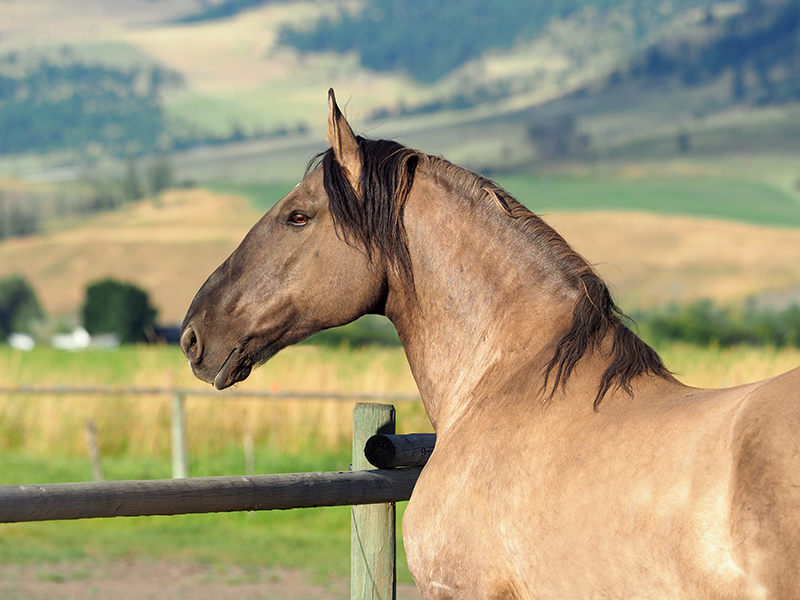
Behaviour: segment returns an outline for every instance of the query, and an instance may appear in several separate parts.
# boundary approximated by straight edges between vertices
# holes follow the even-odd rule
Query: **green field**
[[[738,179],[728,176],[644,176],[630,177],[618,174],[596,175],[575,175],[530,173],[523,170],[515,173],[498,175],[494,179],[511,194],[535,212],[610,210],[637,211],[668,215],[681,215],[705,218],[718,218],[755,224],[788,227],[800,227],[800,199],[782,189],[779,185],[751,179]],[[262,183],[253,181],[248,183],[214,183],[204,186],[214,191],[245,196],[255,208],[265,211],[292,189],[294,183]]]
[[[106,519],[0,525],[0,562],[38,564],[129,559],[228,566],[291,567],[308,571],[317,582],[346,577],[349,569],[349,508],[341,507],[268,512]],[[40,349],[25,354],[0,346],[0,362],[7,369],[0,376],[2,385],[47,385],[59,380],[69,384],[143,385],[143,378],[151,383],[163,382],[165,372],[172,372],[176,385],[186,385],[182,372],[172,371],[183,361],[175,348],[130,347],[108,352],[71,353]],[[408,381],[399,366],[404,360],[401,348],[331,349],[291,348],[253,374],[261,390],[277,384],[287,386],[310,382],[316,389],[407,392]],[[762,379],[800,365],[799,349],[749,348],[702,348],[671,342],[658,347],[668,366],[686,383],[701,386],[735,385]],[[81,448],[54,449],[48,454],[24,451],[22,441],[15,447],[0,447],[0,484],[47,483],[89,480],[89,462]],[[351,449],[345,439],[325,445],[310,443],[280,447],[273,439],[260,437],[255,449],[256,473],[294,472],[348,469]],[[168,447],[148,453],[129,448],[104,453],[102,462],[107,480],[169,478],[170,461]],[[22,403],[0,396],[0,427],[8,426],[8,419],[28,411],[31,419],[43,426],[63,427],[91,401],[77,397]],[[215,444],[198,444],[199,450],[190,452],[190,471],[193,476],[239,475],[244,473],[243,452],[232,436],[223,448],[211,451]],[[212,428],[243,407],[217,400],[187,405],[187,419],[200,419],[191,436],[214,436]],[[151,413],[121,412],[111,397],[96,406],[117,416],[101,433],[123,437],[153,425]],[[275,416],[286,427],[290,417],[310,428],[348,427],[325,404],[316,404],[308,411],[257,414],[262,421]],[[398,405],[398,425],[401,430],[424,430],[411,407]],[[398,565],[399,581],[411,582],[400,542]],[[344,421],[348,419],[351,406],[345,406]],[[402,517],[403,503],[398,506],[398,515]]]
[[[776,187],[756,181],[746,181],[717,177],[590,177],[540,176],[520,174],[498,177],[497,181],[508,191],[535,212],[587,210],[618,210],[651,212],[659,214],[719,218],[757,224],[800,227],[800,202]]]
[[[107,519],[11,524],[0,525],[0,561],[7,563],[38,563],[95,560],[140,559],[182,563],[187,562],[220,565],[287,567],[306,570],[316,581],[324,581],[331,577],[346,578],[349,571],[350,531],[348,506],[280,511]],[[3,453],[0,483],[81,481],[89,478],[88,466],[82,458],[33,458]],[[299,472],[323,470],[347,470],[350,460],[348,447],[339,452],[310,455],[277,454],[263,447],[257,450],[257,462],[268,472]],[[169,478],[169,461],[122,457],[103,461],[109,479]],[[195,458],[192,465],[198,476],[243,474],[241,453],[233,449],[221,455]],[[402,554],[398,562],[398,574],[401,581],[411,582]],[[398,508],[401,515],[405,503]]]
[[[268,183],[253,182],[249,183],[217,183],[204,186],[214,192],[238,195],[247,198],[251,205],[258,210],[267,211],[294,187],[295,183]]]

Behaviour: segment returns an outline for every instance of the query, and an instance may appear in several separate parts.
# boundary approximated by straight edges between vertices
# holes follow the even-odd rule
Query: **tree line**
[[[708,300],[700,300],[686,305],[673,304],[656,310],[636,312],[632,315],[638,326],[642,336],[655,343],[663,341],[683,341],[701,346],[714,345],[722,347],[741,345],[785,347],[789,346],[800,347],[800,305],[796,304],[780,310],[760,308],[751,302],[736,308],[718,306]]]
[[[311,27],[294,28],[286,27],[279,34],[280,43],[292,46],[303,52],[333,51],[340,53],[357,52],[364,67],[377,71],[404,71],[420,82],[432,82],[440,79],[467,62],[492,49],[506,50],[521,40],[533,39],[542,32],[552,19],[566,17],[586,7],[603,12],[619,8],[620,2],[613,0],[499,0],[489,3],[478,0],[367,0],[359,13],[344,12],[333,18],[324,18]],[[643,38],[653,29],[670,18],[675,12],[689,8],[711,6],[711,0],[674,0],[668,3],[658,0],[630,0],[625,14],[636,22],[635,35]]]
[[[152,339],[158,311],[150,304],[149,294],[136,285],[109,278],[90,283],[86,289],[84,302],[81,308],[81,322],[90,335],[113,334],[123,343],[135,343]],[[48,328],[47,318],[35,291],[26,278],[19,274],[0,279],[0,341],[7,339],[13,333],[23,333],[36,336]]]
[[[647,311],[638,311],[632,314],[635,327],[643,338],[656,345],[666,341],[682,341],[701,346],[716,345],[722,347],[739,345],[784,347],[789,346],[800,347],[800,305],[793,305],[781,310],[768,310],[748,303],[738,308],[719,307],[707,299],[683,305],[675,304]],[[124,344],[149,341],[156,326],[157,313],[146,291],[131,283],[106,278],[89,284],[86,289],[85,300],[81,308],[81,322],[90,334],[114,333]],[[34,289],[22,275],[14,275],[0,280],[0,342],[13,333],[36,333],[42,329],[46,317]],[[311,344],[360,346],[373,344],[399,347],[400,341],[392,325],[384,318],[368,316],[346,326],[322,332],[310,339]]]
[[[235,15],[243,11],[261,6],[278,0],[223,0],[213,5],[203,1],[203,6],[199,11],[193,12],[185,16],[175,20],[176,23],[192,23],[227,18]]]
[[[131,67],[126,69],[98,64],[87,64],[76,59],[67,49],[54,56],[13,53],[0,57],[0,153],[50,152],[67,148],[88,148],[94,146],[109,154],[120,155],[138,155],[158,149],[167,126],[162,102],[164,90],[180,85],[183,80],[179,73],[157,65]]]
[[[625,68],[615,71],[609,78],[609,84],[615,85],[631,80],[655,83],[666,80],[675,80],[688,87],[714,81],[725,75],[729,75],[731,100],[760,104],[777,103],[800,99],[800,0],[780,0],[776,2],[761,0],[748,0],[744,11],[719,22],[709,14],[699,30],[690,36],[664,41],[651,46]]]
[[[126,68],[84,62],[75,57],[68,47],[56,53],[14,52],[0,57],[0,154],[43,153],[71,150],[80,152],[90,159],[102,155],[121,157],[138,157],[201,146],[275,137],[304,132],[307,125],[279,126],[271,130],[256,128],[249,131],[234,123],[228,132],[215,132],[168,116],[164,106],[164,94],[183,86],[184,80],[180,73],[156,64],[134,66]]]
[[[165,154],[157,154],[149,157],[128,157],[122,172],[115,174],[81,174],[76,181],[62,183],[57,187],[36,185],[24,186],[0,186],[0,240],[39,233],[49,223],[77,216],[85,216],[116,209],[149,196],[154,197],[175,183],[171,158]]]

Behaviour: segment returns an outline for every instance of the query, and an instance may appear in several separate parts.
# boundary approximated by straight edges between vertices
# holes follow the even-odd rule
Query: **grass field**
[[[179,563],[186,562],[222,565],[248,565],[302,568],[319,581],[331,576],[346,577],[349,569],[349,507],[330,507],[304,510],[87,520],[0,525],[0,562],[53,562],[91,560],[143,559]],[[49,481],[59,482],[85,479],[87,471],[80,458],[39,458],[3,453],[2,484],[28,480],[30,472],[47,473]],[[265,472],[297,472],[327,470],[346,470],[349,463],[349,447],[340,451],[299,454],[260,451],[260,462]],[[103,464],[111,479],[169,478],[167,460],[157,461],[141,458],[107,458]],[[195,463],[196,476],[242,474],[241,456],[232,450],[218,455],[205,457]],[[402,560],[401,572],[406,568]]]
[[[311,346],[298,346],[287,349],[237,387],[237,391],[318,392],[345,395],[344,400],[316,400],[240,398],[187,395],[185,405],[189,455],[210,455],[241,444],[246,427],[250,427],[256,445],[283,451],[334,451],[350,443],[353,400],[345,398],[348,393],[415,395],[416,389],[402,351],[397,348],[336,349]],[[71,396],[54,394],[34,397],[18,396],[0,397],[0,450],[40,456],[85,454],[84,425],[89,418],[95,422],[102,454],[109,456],[169,457],[170,441],[171,396],[167,394],[148,396],[114,394],[107,396]],[[27,354],[0,345],[0,386],[11,387],[22,385],[81,387],[96,386],[159,388],[211,391],[210,387],[193,377],[178,347],[130,346],[108,351],[69,353],[43,347]],[[430,427],[419,405],[404,403],[398,405],[399,424],[404,431],[425,430]]]
[[[170,447],[171,395],[140,396],[117,394],[91,396],[53,394],[41,396],[0,395],[0,451],[34,457],[64,456],[85,457],[84,423],[91,418],[97,427],[102,455],[110,459],[144,459],[143,471],[166,477]],[[186,402],[187,437],[191,457],[210,457],[241,446],[244,430],[249,426],[257,446],[267,451],[299,453],[337,452],[349,445],[353,400],[320,400],[232,398],[221,392],[217,397],[188,396]],[[178,347],[126,346],[114,350],[72,353],[42,347],[28,353],[0,346],[0,387],[34,386],[173,388],[203,391],[210,389],[192,376]],[[358,349],[297,346],[284,350],[237,387],[237,391],[321,392],[335,394],[416,395],[416,388],[401,348],[364,347]],[[768,377],[800,365],[800,349],[700,348],[674,342],[658,348],[671,368],[689,385],[712,387],[736,385]],[[419,403],[397,403],[399,431],[431,431]],[[192,462],[192,474],[205,473],[203,463]],[[46,481],[45,473],[35,480]],[[257,464],[259,471],[269,471]]]
[[[347,576],[349,565],[349,511],[348,507],[259,513],[199,515],[10,525],[0,526],[0,562],[137,559],[302,568],[318,580]],[[91,479],[82,427],[87,419],[95,420],[100,441],[106,479],[169,478],[169,397],[0,396],[0,484],[82,481]],[[244,474],[244,458],[241,446],[243,426],[250,424],[255,442],[255,469],[260,473],[348,470],[353,402],[236,400],[187,398],[186,413],[191,476]],[[126,347],[104,352],[72,353],[43,349],[24,354],[0,345],[0,386],[37,385],[179,386],[184,388],[207,389],[192,377],[178,348],[171,347]],[[415,389],[401,349],[336,350],[306,346],[290,348],[258,371],[239,390],[271,390],[391,393],[414,393]],[[398,403],[398,421],[402,432],[431,430],[420,406]],[[411,582],[401,556],[399,570],[401,580]]]
[[[793,227],[800,227],[800,201],[774,186],[759,182],[720,177],[656,177],[647,175],[638,177],[554,176],[513,175],[498,177],[498,182],[535,212],[602,210],[638,211],[666,215],[680,215],[731,220],[759,224]]]
[[[347,577],[349,561],[349,511],[346,507],[284,511],[13,524],[0,526],[0,562],[39,564],[68,561],[151,560],[169,563],[205,563],[223,569],[230,565],[301,568],[317,581]],[[90,471],[82,434],[84,420],[91,417],[97,421],[103,450],[103,467],[108,479],[164,478],[169,476],[167,411],[152,408],[167,399],[70,397],[34,398],[0,396],[0,484],[38,483],[89,480]],[[192,476],[243,474],[244,460],[240,446],[242,421],[248,419],[256,434],[256,472],[293,472],[346,469],[350,461],[349,435],[352,404],[288,402],[278,411],[265,409],[266,402],[216,400],[187,402]],[[26,354],[0,346],[0,386],[19,385],[195,385],[177,348],[129,347],[98,353],[70,353],[39,349]],[[306,347],[289,348],[259,370],[238,389],[322,390],[336,392],[410,393],[415,390],[401,349],[331,349]],[[800,365],[800,349],[699,348],[681,344],[668,344],[659,348],[667,363],[686,383],[702,386],[736,385],[774,375]],[[399,404],[398,421],[401,432],[429,430],[419,407]],[[410,582],[401,543],[398,571],[400,581]],[[313,432],[334,431],[330,436],[308,435]],[[135,440],[160,440],[150,446]]]

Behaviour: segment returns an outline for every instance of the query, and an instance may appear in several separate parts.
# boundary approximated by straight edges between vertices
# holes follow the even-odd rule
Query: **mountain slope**
[[[108,276],[135,283],[148,291],[163,323],[180,322],[194,294],[206,278],[230,253],[260,216],[243,198],[209,193],[203,190],[166,192],[158,203],[146,201],[88,220],[81,226],[53,231],[42,235],[7,240],[0,244],[0,276],[15,273],[25,274],[37,292],[48,315],[74,314],[78,312],[88,283]]]
[[[148,291],[162,323],[180,323],[192,297],[207,277],[233,250],[261,215],[239,197],[212,193],[204,190],[185,190],[166,193],[158,204],[148,200],[86,221],[82,226],[0,243],[0,277],[19,272],[30,280],[49,315],[77,314],[87,283],[108,276],[132,282]],[[619,296],[626,310],[706,297],[726,302],[765,292],[788,289],[800,280],[800,229],[779,229],[688,217],[665,217],[640,213],[593,212],[545,214],[545,218],[602,272]]]

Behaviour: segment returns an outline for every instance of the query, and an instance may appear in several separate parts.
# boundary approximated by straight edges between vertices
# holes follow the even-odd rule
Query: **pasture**
[[[1,483],[41,483],[90,479],[88,461],[82,476],[71,470],[67,479],[51,466],[61,460],[83,462],[86,455],[85,422],[91,418],[97,427],[101,451],[111,480],[131,476],[134,463],[141,461],[141,479],[169,476],[171,398],[167,395],[139,396],[79,396],[53,394],[46,396],[0,395],[0,450],[7,456],[29,457],[44,470],[11,474],[7,467],[0,473]],[[236,474],[214,470],[212,457],[235,454],[244,469],[241,447],[245,425],[250,427],[257,447],[264,451],[256,457],[256,470],[266,473],[277,467],[270,454],[296,456],[346,452],[350,443],[353,400],[322,400],[231,398],[220,392],[219,397],[186,396],[186,416],[191,475]],[[0,345],[0,386],[147,388],[211,389],[193,378],[178,347],[128,346],[106,351],[67,352],[43,347],[27,353]],[[236,391],[317,392],[336,394],[415,395],[416,388],[401,348],[332,348],[303,345],[287,348],[237,386]],[[800,348],[702,348],[680,343],[666,343],[657,348],[668,366],[685,383],[705,388],[739,385],[785,372],[800,364]],[[399,433],[431,431],[427,418],[417,402],[397,402]]]
[[[94,563],[117,560],[208,564],[221,573],[237,564],[243,568],[300,568],[319,583],[347,577],[349,556],[349,509],[343,507],[240,514],[196,515],[2,525],[0,563],[47,565],[67,561]],[[1,484],[44,483],[89,480],[91,475],[82,428],[87,419],[95,420],[101,445],[103,467],[107,479],[151,479],[169,477],[169,397],[75,396],[32,397],[0,395]],[[191,476],[244,474],[242,435],[245,422],[254,430],[256,473],[347,469],[349,462],[352,402],[292,400],[226,399],[222,393],[219,398],[187,398],[186,408]],[[74,353],[38,348],[28,354],[0,346],[0,386],[158,386],[197,387],[178,348],[134,346],[110,351]],[[415,389],[401,348],[332,349],[309,346],[289,347],[238,386],[238,390],[327,391],[333,393],[414,393]],[[800,349],[699,348],[681,344],[667,344],[659,348],[668,365],[684,382],[701,386],[735,385],[768,377],[800,364]],[[425,414],[417,403],[397,403],[399,431],[431,431]],[[410,583],[401,544],[398,567],[400,581]]]
[[[518,174],[498,177],[498,182],[518,199],[524,199],[527,206],[535,212],[606,210],[646,212],[673,216],[678,215],[705,218],[718,218],[755,224],[788,227],[800,227],[800,203],[793,197],[775,186],[757,181],[740,180],[726,177],[692,176],[672,177],[645,172],[639,174],[610,176],[556,176]]]

